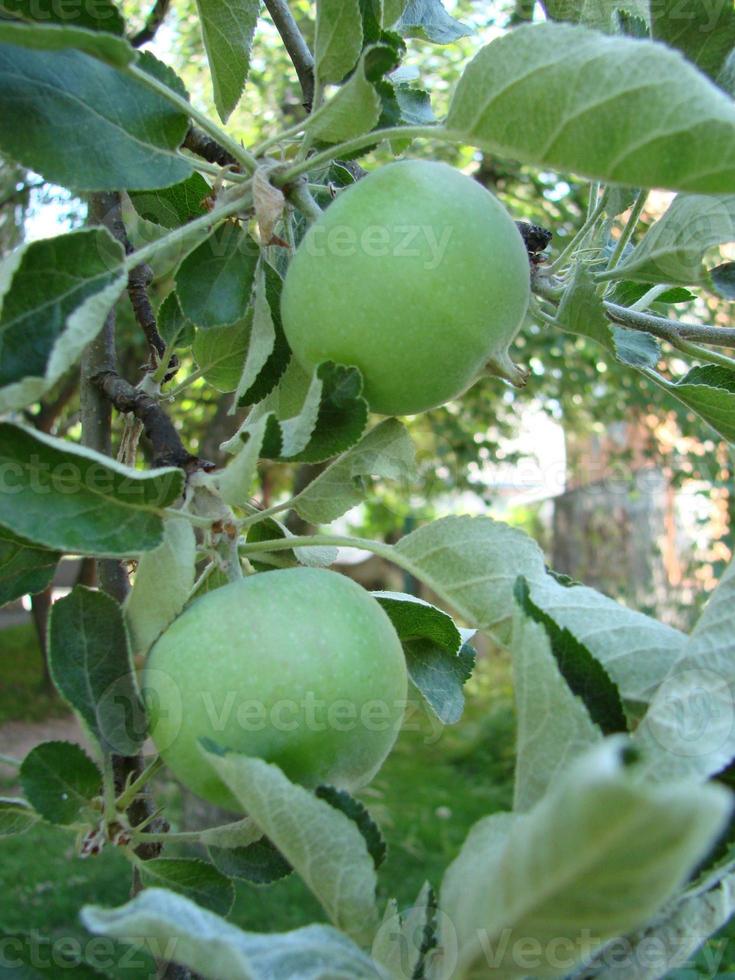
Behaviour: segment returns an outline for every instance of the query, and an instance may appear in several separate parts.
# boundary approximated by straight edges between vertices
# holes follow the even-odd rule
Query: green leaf
[[[134,936],[156,943],[158,948],[175,948],[177,962],[207,977],[219,980],[275,980],[279,977],[297,977],[301,980],[322,980],[327,976],[356,980],[386,980],[385,976],[359,947],[335,929],[324,925],[312,925],[286,933],[257,934],[244,932],[186,899],[163,889],[154,888],[145,890],[125,905],[113,910],[87,905],[81,912],[82,922],[91,932],[124,939]]]
[[[183,315],[175,290],[172,290],[161,303],[157,315],[157,325],[159,333],[166,344],[174,343],[176,347],[187,348],[192,345],[195,335],[194,325]]]
[[[267,885],[287,877],[293,870],[290,864],[267,838],[263,837],[247,846],[227,849],[214,847],[209,847],[209,854],[216,868],[227,877],[241,879],[257,885]]]
[[[614,284],[612,288],[606,294],[605,298],[611,302],[625,306],[631,306],[644,296],[649,288],[648,284],[622,280]],[[689,303],[696,300],[695,294],[683,287],[673,287],[656,297],[655,303],[651,306],[672,304]]]
[[[403,646],[410,678],[429,706],[443,724],[454,724],[460,719],[464,709],[463,685],[470,678],[475,662],[475,654],[465,641],[471,638],[472,631],[459,631],[448,614],[418,597],[402,593],[374,592],[374,596],[389,616]]]
[[[102,777],[97,767],[79,745],[69,742],[51,741],[38,744],[25,758],[20,769],[20,780],[25,796],[33,807],[43,818],[51,823],[65,825],[74,823],[79,816],[102,791]]]
[[[415,474],[415,448],[404,425],[396,419],[387,419],[366,433],[358,443],[326,468],[294,499],[294,509],[308,523],[317,525],[330,523],[361,502],[368,493],[370,477],[408,482]]]
[[[520,573],[532,583],[546,576],[544,558],[537,544],[521,531],[486,517],[446,517],[421,528],[403,538],[395,547],[401,558],[402,566],[422,581],[440,597],[454,608],[468,624],[491,633],[504,642],[510,639],[514,584]]]
[[[114,66],[123,67],[136,60],[136,52],[124,38],[114,36],[113,32],[107,33],[88,29],[80,22],[73,24],[64,20],[64,27],[60,24],[23,23],[1,19],[0,24],[0,43],[5,43],[38,51],[56,52],[73,49]],[[100,11],[106,14],[110,12],[110,6],[103,1]],[[80,4],[78,10],[83,18],[90,13]],[[5,11],[8,0],[3,0],[0,4],[0,14]],[[26,0],[21,0],[22,5],[26,5]]]
[[[593,340],[608,351],[613,351],[613,341],[610,323],[606,317],[601,297],[598,295],[595,283],[588,269],[581,263],[575,267],[573,278],[565,290],[556,315],[556,323],[565,331]]]
[[[679,50],[704,73],[715,79],[730,52],[735,46],[735,11],[731,0],[716,0],[705,4],[698,0],[656,0],[651,6],[652,37]]]
[[[207,383],[221,392],[233,392],[237,387],[251,345],[253,318],[252,310],[248,310],[243,319],[229,326],[218,327],[197,331],[192,344],[192,353],[202,374]]]
[[[514,619],[511,649],[513,664],[513,683],[517,718],[516,759],[513,810],[526,811],[542,797],[574,759],[603,738],[602,734],[591,718],[583,700],[573,693],[560,671],[558,662],[553,653],[548,633],[542,624],[533,620],[519,606]]]
[[[718,886],[700,894],[681,900],[661,914],[646,928],[627,936],[621,944],[623,955],[608,956],[604,954],[589,964],[589,976],[599,980],[650,980],[667,977],[674,980],[676,968],[688,965],[692,956],[707,938],[727,923],[735,911],[735,876],[730,875]]]
[[[652,696],[688,642],[686,635],[656,620],[628,608],[592,589],[579,585],[564,588],[548,576],[530,584],[530,599],[536,609],[557,624],[558,628],[567,631],[597,659],[619,690],[628,713],[633,718],[640,717],[645,711]]]
[[[412,907],[400,914],[396,900],[391,900],[387,905],[383,919],[374,939],[371,950],[373,958],[388,970],[389,976],[400,979],[429,976],[423,968],[425,959],[436,946],[436,895],[427,881],[423,886]]]
[[[735,443],[735,373],[724,367],[712,365],[692,368],[686,376],[677,382],[673,382],[649,370],[646,375],[706,421],[719,435],[731,443]]]
[[[182,262],[176,275],[176,289],[183,314],[199,327],[204,329],[230,325],[243,319],[250,301],[259,252],[259,248],[246,229],[233,222],[227,222],[214,230],[209,238],[191,252]]]
[[[311,139],[328,143],[338,143],[371,131],[376,125],[380,117],[382,105],[378,92],[367,76],[367,58],[383,46],[374,46],[367,49],[348,81],[336,92],[334,96],[309,117],[306,122],[306,130]]]
[[[52,581],[61,554],[37,546],[18,537],[0,526],[0,607],[25,595],[42,592]]]
[[[576,638],[571,631],[559,625],[533,602],[529,584],[520,576],[514,590],[515,599],[524,613],[544,628],[558,667],[571,692],[583,702],[593,723],[606,735],[627,732],[627,726],[619,691],[606,669],[592,654],[587,647]]]
[[[441,44],[448,44],[473,33],[472,28],[461,23],[448,15],[441,0],[408,0],[394,29],[403,36],[418,38]]]
[[[203,39],[212,78],[215,107],[222,121],[225,123],[240,100],[249,71],[252,44],[260,10],[260,0],[197,0]]]
[[[208,213],[204,201],[212,192],[211,187],[201,175],[195,172],[185,180],[177,184],[157,191],[137,192],[130,193],[130,198],[137,213],[145,220],[169,229],[177,228],[189,221]]]
[[[241,437],[243,444],[241,449],[231,459],[225,469],[209,474],[207,481],[230,507],[243,507],[249,500],[253,482],[257,472],[257,464],[259,459],[268,418],[264,416],[254,423],[252,427],[243,431]]]
[[[0,151],[49,180],[75,190],[94,191],[167,187],[191,175],[193,166],[175,154],[188,128],[187,116],[141,82],[78,50],[34,50],[0,42]],[[96,43],[125,44],[114,36],[88,32]],[[0,37],[7,37],[7,31],[15,25],[0,23]]]
[[[84,28],[95,31],[101,31],[117,35],[124,34],[125,23],[117,7],[108,0],[98,0],[93,4],[60,5],[52,0],[0,0],[0,12],[27,21],[39,22],[46,26],[49,22],[62,24],[66,27]]]
[[[429,93],[408,85],[400,84],[395,86],[395,96],[400,112],[401,122],[407,126],[422,125],[430,125],[437,122],[431,104],[431,99]]]
[[[5,797],[0,797],[0,838],[23,834],[36,824],[39,817],[25,800]]]
[[[249,559],[257,571],[268,571],[275,567],[292,567],[298,564],[313,567],[324,567],[334,563],[338,556],[338,549],[330,546],[309,546],[305,547],[295,547],[291,550],[249,555]],[[267,518],[249,527],[246,542],[252,543],[296,537],[285,525],[273,518]]]
[[[647,778],[656,782],[681,778],[704,779],[719,772],[729,764],[735,754],[735,708],[732,697],[732,689],[735,682],[735,562],[731,562],[682,650],[657,690],[647,713],[636,731],[635,740],[645,751]]]
[[[735,262],[728,262],[722,264],[711,270],[710,275],[713,287],[720,296],[729,300],[735,300]]]
[[[355,823],[364,839],[369,853],[377,870],[386,858],[387,846],[379,828],[364,805],[344,790],[338,789],[332,786],[319,786],[314,794],[342,813]]]
[[[267,293],[265,266],[261,261],[254,272],[254,290],[251,337],[246,358],[241,366],[235,386],[235,402],[241,406],[251,404],[245,400],[252,397],[252,393],[261,373],[273,355],[276,342],[276,332],[272,308]]]
[[[362,20],[359,0],[318,0],[316,19],[315,51],[316,77],[323,83],[340,83],[357,62],[363,46]]]
[[[623,185],[712,193],[730,193],[735,187],[735,107],[730,99],[674,51],[649,41],[607,36],[576,26],[549,23],[521,26],[491,42],[469,63],[455,92],[445,125],[452,133],[483,150],[521,161]]]
[[[626,766],[625,742],[612,738],[582,755],[528,814],[514,817],[503,813],[482,819],[471,831],[459,855],[447,871],[441,888],[442,923],[452,922],[459,951],[458,975],[466,975],[474,966],[492,969],[507,979],[529,975],[564,976],[608,940],[644,925],[673,894],[715,841],[731,811],[730,794],[720,786],[660,785],[642,782],[634,767]],[[527,936],[537,940],[537,955],[524,956],[522,965],[512,953]],[[563,948],[564,954],[552,965],[543,952]]]
[[[612,326],[612,333],[615,352],[618,360],[633,367],[655,368],[662,356],[659,342],[649,334],[617,326]]]
[[[257,341],[253,341],[254,350],[250,366],[244,371],[238,386],[240,390],[238,401],[239,406],[256,404],[264,399],[276,386],[285,372],[291,357],[291,352],[283,330],[280,308],[281,303],[282,279],[276,270],[265,260],[262,264],[265,278],[265,297],[269,310],[263,305],[263,287],[258,285],[257,278],[255,299],[258,316],[258,326]],[[271,350],[261,367],[257,367],[263,358],[265,350],[271,348],[271,327],[274,333]],[[246,384],[253,376],[254,379],[246,389]]]
[[[359,440],[365,429],[369,412],[367,403],[362,396],[362,380],[358,368],[345,367],[328,362],[319,365],[309,377],[293,360],[277,389],[255,409],[255,419],[270,412],[262,453],[265,458],[286,461],[320,462],[347,450]],[[253,424],[248,419],[240,433],[224,446],[230,451],[236,447],[242,433]]]
[[[245,818],[231,823],[205,829],[200,832],[200,842],[205,846],[219,849],[232,848],[240,848],[244,849],[262,837],[262,832],[250,818]]]
[[[614,16],[621,11],[628,12],[647,24],[650,19],[648,0],[580,0],[542,0],[542,5],[550,19],[579,23],[607,33],[612,32],[615,26]]]
[[[361,833],[352,821],[302,787],[291,783],[277,766],[233,753],[222,755],[207,751],[206,758],[252,818],[294,868],[320,902],[332,922],[344,932],[360,941],[369,940],[377,922],[375,899],[376,878],[374,866]]]
[[[202,860],[186,858],[169,858],[163,857],[140,862],[138,869],[143,883],[146,887],[165,888],[196,902],[198,906],[219,915],[227,916],[232,906],[235,895],[234,886],[228,878],[210,864]]]
[[[124,611],[134,653],[145,653],[167,626],[171,624],[184,607],[194,586],[196,574],[196,538],[191,524],[186,518],[169,518],[164,522],[163,541],[159,547],[144,554],[138,564],[133,587],[125,602]]]
[[[36,401],[62,377],[81,355],[85,347],[100,331],[107,315],[126,285],[127,277],[122,265],[123,249],[106,230],[97,227],[30,243],[10,255],[0,266],[0,411],[18,409]]]
[[[65,597],[54,603],[51,613],[49,631],[49,666],[54,683],[60,693],[82,718],[105,754],[134,755],[146,737],[145,712],[140,698],[121,609],[115,600],[103,592],[77,586]]]
[[[721,196],[691,195],[681,194],[676,196],[664,215],[649,229],[636,247],[614,270],[615,277],[653,283],[667,282],[685,285],[704,283],[707,277],[701,262],[705,253],[710,247],[733,241],[735,237],[735,195]]]
[[[402,15],[408,3],[408,0],[383,0],[383,27],[387,29],[394,27]]]
[[[33,542],[59,551],[109,557],[129,557],[157,547],[163,537],[163,520],[159,510],[172,504],[182,494],[184,478],[182,470],[170,468],[142,472],[122,465],[99,453],[24,427],[0,422],[0,472],[3,476],[0,497],[0,525]]]

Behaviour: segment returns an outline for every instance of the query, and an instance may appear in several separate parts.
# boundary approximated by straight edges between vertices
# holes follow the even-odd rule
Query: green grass
[[[13,720],[41,721],[49,717],[68,714],[69,710],[56,693],[45,686],[42,656],[32,624],[7,628],[0,631],[0,724]]]

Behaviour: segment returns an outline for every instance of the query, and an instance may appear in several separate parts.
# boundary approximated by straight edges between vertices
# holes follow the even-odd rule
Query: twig
[[[313,101],[315,83],[314,70],[314,60],[311,52],[290,10],[286,0],[265,0],[265,5],[282,40],[294,67],[301,87],[304,107],[310,112]]]
[[[191,125],[183,142],[182,146],[210,163],[225,167],[233,167],[239,170],[239,165],[234,156],[230,153],[214,139],[198,128]]]
[[[169,417],[154,398],[129,383],[113,370],[108,369],[97,372],[92,378],[93,383],[106,400],[120,412],[134,414],[141,422],[154,451],[153,466],[177,466],[189,471],[197,467],[200,461],[188,452],[184,447],[176,429]]]
[[[735,347],[735,328],[714,327],[671,320],[640,311],[636,311],[608,302],[604,302],[605,314],[614,322],[629,328],[649,333],[666,341],[692,341],[722,347]]]
[[[136,48],[140,47],[153,39],[158,29],[163,22],[168,12],[170,0],[156,0],[143,28],[129,40],[131,45]]]

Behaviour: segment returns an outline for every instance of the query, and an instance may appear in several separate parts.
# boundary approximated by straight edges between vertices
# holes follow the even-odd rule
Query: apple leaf
[[[465,25],[450,16],[446,11],[441,0],[409,0],[403,5],[404,9],[394,29],[403,36],[421,39],[441,44],[448,44],[473,33],[472,28]],[[389,16],[394,16],[392,11]]]
[[[22,834],[26,832],[38,822],[39,816],[25,800],[4,797],[0,797],[0,838]]]
[[[615,269],[603,278],[626,278],[656,284],[663,282],[685,285],[705,283],[706,275],[702,263],[703,256],[710,247],[735,241],[735,194],[714,196],[678,194],[662,217],[650,227],[639,243]]]
[[[330,523],[364,500],[368,490],[370,477],[379,477],[383,479],[409,481],[415,474],[415,448],[405,426],[396,419],[386,419],[366,433],[360,441],[321,472],[293,501],[294,509],[306,522],[317,525]]]
[[[468,65],[456,89],[445,127],[459,138],[486,151],[517,160],[612,183],[717,194],[735,191],[735,106],[727,96],[673,50],[651,41],[604,35],[582,27],[552,23],[523,25],[489,43]]]
[[[235,391],[242,373],[243,365],[248,357],[253,335],[253,314],[249,309],[243,318],[231,325],[196,331],[192,346],[192,354],[206,382],[218,391],[226,393]]]
[[[656,0],[651,6],[651,24],[653,37],[679,50],[704,73],[715,79],[730,52],[735,46],[735,10],[730,0],[715,0],[706,4],[698,0]]]
[[[520,573],[532,583],[546,576],[543,554],[536,543],[521,531],[486,517],[447,517],[420,528],[403,538],[394,548],[401,558],[401,566],[423,582],[443,600],[454,608],[467,623],[491,633],[504,643],[510,639],[514,584]]]
[[[33,21],[38,25],[47,26],[48,21],[69,27],[84,28],[93,31],[100,31],[118,35],[124,35],[125,23],[119,9],[109,0],[95,0],[95,4],[79,4],[72,7],[68,5],[61,7],[52,0],[0,0],[0,12],[25,21]]]
[[[250,553],[248,557],[258,571],[269,570],[273,567],[292,567],[298,564],[311,567],[325,567],[334,563],[338,556],[338,548],[329,546],[309,546],[305,547],[295,547],[291,550],[274,552],[265,552],[261,555]],[[296,537],[285,525],[273,518],[267,518],[250,527],[247,533],[247,543],[254,543]]]
[[[681,884],[714,843],[731,813],[731,794],[721,786],[664,785],[643,781],[635,763],[630,763],[624,739],[605,740],[579,757],[534,807],[524,816],[502,814],[486,817],[473,827],[460,853],[445,874],[440,897],[443,924],[451,923],[456,933],[446,938],[458,945],[457,975],[467,975],[475,965],[487,966],[486,953],[492,950],[494,970],[511,980],[544,970],[547,976],[565,976],[609,940],[645,925]],[[513,958],[518,942],[530,936],[538,941],[538,960]],[[543,952],[564,941],[564,957],[552,971]]]
[[[683,648],[653,696],[650,706],[634,735],[636,743],[644,750],[647,777],[652,783],[686,778],[704,779],[719,772],[730,764],[735,753],[735,712],[731,690],[735,682],[735,562],[730,563]]]
[[[644,713],[653,694],[688,641],[685,634],[652,618],[630,609],[592,589],[579,585],[564,587],[547,576],[529,585],[528,597],[537,613],[530,616],[545,625],[550,619],[559,630],[566,631],[600,663],[619,691],[629,715],[635,719]]]
[[[345,933],[359,941],[369,939],[377,923],[375,900],[376,879],[374,866],[361,833],[352,821],[302,787],[290,782],[278,767],[257,759],[229,752],[222,754],[202,748],[207,760],[257,824],[294,868],[322,905],[332,922]]]
[[[131,50],[123,40],[107,34],[64,28],[41,28],[0,22],[0,152],[43,175],[47,180],[80,191],[95,191],[168,187],[190,176],[193,166],[175,154],[188,128],[188,116],[147,85],[78,49],[76,34],[87,34],[96,47],[115,45]],[[18,38],[18,44],[6,42],[13,27],[29,32],[31,38],[40,38],[39,31],[62,33],[75,49],[45,50],[19,46],[28,40]]]
[[[49,666],[54,683],[64,699],[78,712],[106,755],[113,753],[128,756],[136,753],[146,736],[145,712],[140,698],[121,609],[115,600],[103,592],[77,586],[65,597],[53,604],[49,628]]]
[[[383,0],[383,27],[386,29],[394,28],[394,26],[399,20],[408,4],[408,0]]]
[[[169,229],[177,228],[189,221],[208,213],[204,201],[212,192],[212,188],[200,174],[195,172],[185,180],[166,188],[155,191],[138,191],[130,194],[131,201],[137,213],[145,220]]]
[[[297,977],[301,980],[322,980],[326,975],[353,980],[386,980],[385,975],[359,947],[339,931],[326,925],[311,925],[286,933],[247,933],[183,897],[160,888],[147,888],[125,905],[114,910],[88,905],[81,912],[82,922],[91,932],[125,940],[132,935],[156,943],[159,948],[175,947],[176,961],[208,978],[247,980],[282,977]]]
[[[735,300],[735,262],[728,262],[722,264],[711,270],[710,275],[713,287],[720,296],[729,300]]]
[[[2,353],[0,372],[0,411],[19,409],[36,401],[55,384],[78,359],[85,347],[100,331],[107,315],[126,285],[127,276],[122,265],[123,249],[104,228],[82,230],[23,245],[0,264],[0,349]]]
[[[80,746],[69,742],[52,741],[39,743],[24,759],[20,769],[20,781],[26,798],[36,811],[46,820],[55,824],[67,825],[75,822],[79,816],[102,791],[102,777],[100,771]]]
[[[574,694],[565,680],[553,653],[548,633],[542,624],[527,616],[519,607],[514,618],[511,649],[517,721],[516,760],[513,810],[526,811],[542,797],[574,759],[602,738],[602,734],[591,718],[583,700]]]
[[[159,857],[142,862],[138,866],[142,882],[146,887],[165,888],[196,902],[198,906],[225,917],[229,912],[235,899],[235,891],[232,882],[212,865],[200,859]]]
[[[116,32],[106,32],[88,28],[80,22],[70,24],[67,20],[57,23],[25,23],[12,19],[0,19],[0,44],[5,43],[38,51],[55,52],[74,49],[113,66],[123,67],[136,60],[136,52],[123,37],[115,36]],[[0,14],[6,13],[17,16],[8,6],[16,0],[0,0]],[[112,7],[102,0],[99,11],[108,14]],[[120,13],[115,10],[117,23],[121,23]],[[19,7],[25,6],[28,0],[20,0]],[[54,11],[50,10],[50,19],[54,18]],[[39,7],[34,3],[34,7],[37,12]],[[89,12],[83,9],[82,16]]]
[[[371,950],[373,958],[388,970],[390,977],[403,978],[422,976],[420,970],[422,962],[428,958],[436,945],[436,895],[427,881],[422,887],[412,907],[401,913],[395,900],[388,902],[383,919],[374,939]]]
[[[647,376],[679,401],[699,415],[723,438],[731,443],[735,443],[735,373],[727,368],[713,365],[692,368],[680,381],[673,382],[650,370],[646,372]]]
[[[573,277],[564,291],[556,316],[556,322],[562,330],[593,340],[607,351],[613,351],[613,342],[611,325],[606,316],[601,297],[598,295],[596,285],[589,270],[580,262],[575,268]]]
[[[171,290],[162,302],[157,312],[157,325],[159,333],[166,344],[174,344],[179,348],[188,348],[192,346],[195,336],[195,327],[183,314],[175,290]]]
[[[63,552],[110,557],[131,557],[159,546],[163,536],[163,518],[160,510],[174,503],[182,494],[184,475],[180,469],[166,468],[142,472],[122,465],[99,453],[21,426],[0,421],[0,471],[4,479],[0,498],[0,525],[30,541]]]
[[[580,0],[542,0],[542,5],[550,19],[578,23],[608,33],[614,29],[614,15],[621,11],[626,12],[648,24],[650,19],[649,0]]]
[[[212,78],[215,106],[222,121],[225,123],[240,100],[250,67],[251,48],[260,10],[260,0],[197,0],[197,4],[204,43]]]
[[[176,290],[182,311],[196,326],[204,329],[226,326],[242,320],[250,303],[259,250],[258,246],[246,229],[233,222],[226,222],[214,230],[206,240],[192,251],[182,262],[176,275]]]
[[[514,589],[515,599],[525,614],[544,627],[552,653],[559,669],[571,692],[583,702],[592,720],[605,735],[627,732],[627,723],[618,689],[603,665],[571,631],[560,625],[533,602],[529,585],[523,577],[519,577]]]
[[[355,823],[364,839],[369,853],[377,870],[385,860],[387,849],[386,843],[379,828],[363,803],[353,797],[346,791],[330,786],[319,786],[314,794],[342,813]]]
[[[18,537],[0,525],[0,607],[25,595],[42,592],[52,581],[61,554],[37,546]]]
[[[306,130],[311,139],[328,143],[338,143],[371,131],[377,124],[381,114],[381,99],[374,85],[367,76],[367,59],[375,52],[385,46],[373,46],[365,51],[353,73],[332,97],[306,120]]]
[[[618,360],[630,366],[640,368],[655,368],[662,356],[661,347],[656,338],[648,334],[618,326],[612,326],[612,334],[615,353]]]
[[[282,285],[282,279],[276,270],[267,262],[263,262],[264,283],[256,274],[254,312],[255,323],[251,345],[251,349],[240,379],[236,399],[239,406],[251,405],[261,401],[275,388],[287,368],[291,354],[282,325],[280,308]]]
[[[677,968],[691,966],[691,957],[706,940],[728,922],[735,911],[735,875],[729,875],[719,885],[700,894],[685,898],[670,906],[645,928],[625,937],[620,945],[625,952],[621,955],[618,951],[611,957],[604,953],[587,965],[584,976],[600,980],[653,980],[665,977],[671,980],[692,980],[701,974],[685,969],[680,973]]]
[[[241,432],[241,448],[231,459],[225,468],[206,475],[206,480],[230,507],[243,507],[249,500],[265,433],[268,417],[263,415],[251,427]]]
[[[362,19],[359,0],[317,0],[316,29],[314,49],[316,66],[315,71],[316,77],[323,83],[339,84],[355,65],[361,53],[363,41]]]
[[[200,832],[200,842],[205,846],[219,849],[236,848],[245,848],[262,837],[262,832],[250,818],[244,818],[234,822],[205,829]]]
[[[169,518],[164,521],[163,540],[159,547],[144,554],[138,564],[133,587],[125,602],[124,611],[134,653],[145,653],[157,638],[182,610],[188,599],[195,583],[196,563],[196,539],[191,523],[184,518]]]
[[[290,864],[267,838],[263,837],[246,846],[233,848],[209,847],[210,858],[217,869],[229,878],[241,879],[257,885],[268,885],[287,877],[293,870]]]

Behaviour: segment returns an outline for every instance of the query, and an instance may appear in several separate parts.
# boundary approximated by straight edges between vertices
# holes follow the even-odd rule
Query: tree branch
[[[151,443],[154,453],[153,466],[176,466],[192,472],[199,464],[199,460],[185,449],[177,431],[169,417],[154,398],[129,383],[113,370],[106,369],[95,374],[92,379],[93,383],[106,400],[121,413],[131,413],[142,422],[145,433]]]
[[[603,302],[605,313],[613,322],[626,327],[651,334],[665,341],[673,342],[677,340],[694,341],[719,347],[735,347],[735,328],[725,328],[680,322],[631,309],[608,302]]]
[[[224,167],[233,167],[240,171],[238,161],[223,147],[207,134],[193,125],[191,125],[182,144],[185,148],[209,162]]]
[[[137,48],[151,41],[167,15],[170,3],[170,0],[156,0],[143,28],[129,40],[133,47]]]
[[[314,59],[292,14],[286,0],[265,0],[265,5],[281,37],[288,54],[296,71],[302,92],[304,107],[310,112],[313,101],[315,80],[314,75]]]

